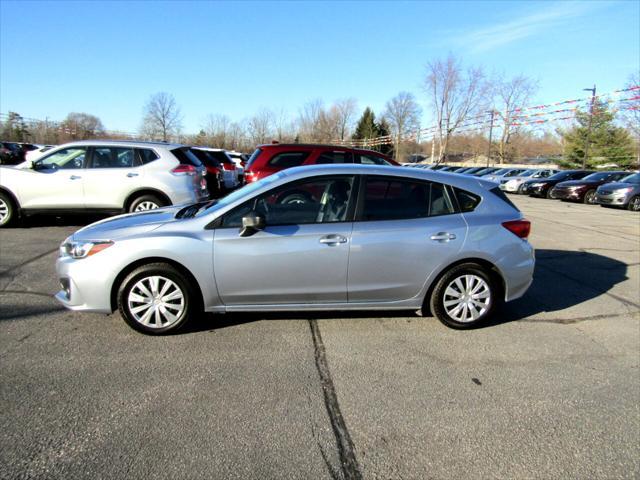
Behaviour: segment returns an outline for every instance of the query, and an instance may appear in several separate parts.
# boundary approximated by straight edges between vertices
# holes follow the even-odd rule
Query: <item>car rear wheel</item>
[[[585,194],[583,202],[586,204],[595,204],[596,202],[596,191],[594,190],[590,190]]]
[[[492,314],[500,296],[493,276],[480,266],[473,263],[468,263],[455,266],[441,277],[433,290],[430,301],[431,312],[444,324],[454,329],[465,329],[472,328],[482,323]]]
[[[138,197],[132,201],[129,208],[129,212],[139,212],[151,210],[163,207],[166,204],[160,198],[154,195],[149,194]]]
[[[631,211],[640,211],[640,196],[636,195],[637,196],[632,197],[629,202],[627,208]]]
[[[143,333],[155,335],[175,332],[184,326],[187,322],[194,309],[195,296],[188,280],[183,274],[171,265],[163,263],[155,263],[142,266],[130,273],[121,284],[118,293],[118,308],[125,322],[134,329]]]
[[[9,196],[2,192],[0,192],[0,228],[8,226],[12,223],[16,215],[16,210],[14,204]]]

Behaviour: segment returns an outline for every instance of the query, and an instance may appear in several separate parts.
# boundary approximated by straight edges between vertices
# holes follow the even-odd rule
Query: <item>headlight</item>
[[[631,192],[634,188],[635,187],[624,187],[626,188],[622,188],[614,190],[614,193],[618,194],[627,193]]]
[[[69,238],[60,245],[59,253],[61,257],[70,257],[76,259],[81,259],[95,254],[113,245],[115,243],[111,241],[74,241]]]

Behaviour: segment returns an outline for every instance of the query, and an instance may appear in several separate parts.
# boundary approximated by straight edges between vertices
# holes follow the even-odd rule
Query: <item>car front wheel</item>
[[[161,334],[172,333],[183,327],[188,321],[194,310],[195,296],[188,280],[185,275],[169,264],[161,263],[155,263],[139,267],[129,274],[122,283],[118,292],[118,308],[125,322],[134,329],[147,334]]]
[[[441,277],[433,290],[430,301],[431,312],[444,324],[454,329],[466,329],[475,327],[485,321],[493,312],[500,296],[493,277],[484,269],[476,264],[468,263],[455,266]]]

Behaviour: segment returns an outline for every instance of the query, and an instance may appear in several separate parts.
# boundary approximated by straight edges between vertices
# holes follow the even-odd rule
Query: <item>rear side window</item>
[[[361,219],[365,221],[376,221],[418,218],[454,213],[454,209],[443,185],[434,183],[408,181],[403,180],[371,178],[367,180],[364,195],[364,204]]]
[[[197,149],[192,149],[191,152],[204,164],[214,168],[220,168],[220,164],[218,160],[211,155],[210,152]]]
[[[311,152],[285,152],[274,155],[276,156],[272,157],[268,163],[269,166],[281,169],[292,168],[303,164],[308,157]]]
[[[320,155],[316,161],[316,164],[337,164],[350,163],[350,154],[347,152],[337,151],[335,152],[324,152]]]
[[[153,150],[147,149],[136,149],[136,151],[138,155],[139,161],[144,165],[145,165],[153,161],[158,159],[159,157]]]
[[[95,147],[92,154],[91,165],[92,168],[131,168],[135,166],[135,156],[133,148],[117,147]]]
[[[201,167],[202,163],[189,149],[185,148],[180,148],[170,151],[178,160],[182,164],[191,165],[197,167]]]
[[[460,189],[456,187],[453,187],[454,192],[458,201],[459,207],[462,212],[470,212],[474,210],[480,202],[480,197],[467,191]],[[502,191],[498,188],[496,189],[502,193]]]

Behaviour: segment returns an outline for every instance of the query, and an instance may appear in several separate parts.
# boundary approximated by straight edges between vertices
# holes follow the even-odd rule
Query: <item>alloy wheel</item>
[[[185,308],[185,295],[177,284],[168,278],[161,276],[150,276],[141,279],[132,287],[127,297],[128,308],[131,315],[138,323],[150,328],[163,328],[171,325],[179,320]]]
[[[592,191],[589,192],[588,191],[585,197],[585,202],[589,204],[595,204],[596,202],[596,192]]]
[[[443,305],[447,314],[453,319],[458,322],[465,323],[474,321],[481,317],[488,309],[490,305],[491,297],[490,287],[485,280],[478,276],[469,274],[465,274],[456,278],[448,284],[444,292]]]
[[[637,197],[632,198],[630,202],[630,210],[635,211],[640,211],[640,196],[635,196]],[[1,224],[1,220],[0,218],[0,222]]]
[[[0,198],[0,225],[2,225],[6,222],[8,221],[10,213],[9,206],[4,199]]]
[[[159,208],[159,205],[152,201],[144,201],[137,205],[134,211],[137,212],[146,211],[155,209]]]

